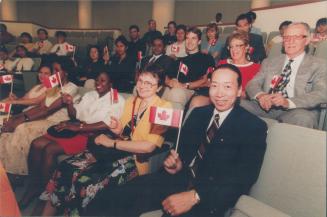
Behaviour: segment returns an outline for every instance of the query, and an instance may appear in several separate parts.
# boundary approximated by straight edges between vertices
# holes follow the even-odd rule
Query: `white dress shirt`
[[[299,67],[302,62],[305,55],[305,52],[304,52],[298,56],[294,58],[293,57],[293,61],[291,64],[291,69],[290,80],[286,86],[286,88],[285,86],[289,98],[294,97],[295,84],[295,80]],[[289,99],[287,99],[289,103],[289,109],[297,108],[296,107],[296,105]],[[286,57],[283,68],[286,66],[290,59],[291,58]]]
[[[233,108],[233,107],[225,111],[221,112],[216,109],[215,108],[211,119],[208,126],[207,130],[209,129],[213,121],[216,114],[219,114],[219,127],[221,126],[223,122],[229,114]]]

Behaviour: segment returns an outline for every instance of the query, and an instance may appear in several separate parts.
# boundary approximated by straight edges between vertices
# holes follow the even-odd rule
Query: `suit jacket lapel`
[[[237,123],[237,114],[239,109],[239,105],[235,105],[234,107],[228,115],[224,121],[219,128],[213,140],[214,141],[219,137],[221,137],[225,135],[229,135],[232,130],[234,124]]]

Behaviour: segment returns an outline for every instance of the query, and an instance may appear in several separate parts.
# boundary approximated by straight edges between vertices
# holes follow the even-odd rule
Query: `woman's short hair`
[[[245,31],[241,30],[237,30],[235,31],[228,37],[227,41],[227,45],[231,45],[230,44],[233,39],[237,39],[243,41],[243,42],[245,46],[249,45],[249,37],[247,33]]]
[[[32,42],[32,38],[31,34],[30,34],[27,32],[23,32],[20,34],[20,38],[25,37],[27,37],[30,43]]]
[[[219,36],[219,31],[217,26],[216,23],[210,23],[207,25],[206,32],[207,32],[212,29],[216,32],[215,37],[217,40]],[[209,40],[208,36],[207,35],[207,40]]]
[[[187,29],[186,25],[182,24],[180,24],[176,26],[176,32],[179,30],[183,30],[185,33],[187,30]]]
[[[124,47],[128,47],[128,43],[129,44],[126,38],[127,37],[125,37],[122,35],[116,38],[118,39],[115,40],[115,44],[116,46],[118,42],[120,42],[126,46]]]
[[[323,17],[325,18],[319,18],[321,19],[317,20],[316,24],[316,28],[321,25],[327,25],[327,17]]]
[[[53,63],[58,63],[61,67],[62,70],[68,74],[68,80],[72,82],[76,82],[76,76],[75,65],[71,58],[67,56],[58,56],[54,59]]]
[[[45,35],[48,36],[48,34],[47,30],[43,28],[40,28],[37,30],[37,34],[41,34],[39,33],[44,32]]]
[[[89,45],[87,48],[87,58],[91,58],[89,57],[91,49],[93,49],[93,48],[97,50],[99,55],[99,59],[103,58],[102,57],[102,51],[98,45]]]
[[[24,50],[27,55],[27,53],[28,51],[26,47],[22,45],[17,45],[15,49],[16,49],[16,52],[18,48],[19,49],[20,48]]]
[[[160,65],[156,64],[153,64],[148,66],[139,74],[148,73],[152,75],[152,76],[158,80],[158,86],[162,86],[164,83],[165,79],[165,75],[164,70]]]
[[[59,36],[66,38],[67,36],[67,34],[63,31],[56,31],[55,33],[55,37],[61,37]]]

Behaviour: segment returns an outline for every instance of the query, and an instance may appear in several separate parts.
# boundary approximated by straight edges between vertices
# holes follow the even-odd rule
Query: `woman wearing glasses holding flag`
[[[136,87],[138,96],[129,98],[126,102],[123,114],[120,119],[112,118],[109,126],[107,132],[101,134],[89,139],[87,150],[62,162],[54,173],[48,184],[45,192],[41,195],[41,199],[48,200],[42,214],[45,216],[57,215],[57,209],[64,209],[65,215],[81,215],[84,209],[97,194],[100,191],[105,188],[124,184],[139,175],[143,175],[149,172],[149,167],[148,158],[154,150],[162,145],[164,140],[163,135],[167,128],[162,126],[152,124],[149,120],[150,116],[150,108],[153,106],[166,107],[171,107],[170,103],[160,98],[157,94],[164,81],[163,69],[155,65],[152,65],[142,72],[138,78]]]

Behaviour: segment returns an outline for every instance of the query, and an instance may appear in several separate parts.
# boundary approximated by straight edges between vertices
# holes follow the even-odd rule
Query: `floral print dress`
[[[65,216],[80,216],[80,215],[84,209],[96,195],[100,191],[106,187],[112,185],[116,186],[124,184],[138,176],[138,172],[135,163],[134,155],[126,152],[126,156],[113,162],[97,161],[93,155],[89,150],[85,150],[85,151],[69,158],[60,163],[46,187],[46,190],[41,194],[40,199],[43,200],[50,200],[53,206],[58,208],[58,211],[64,213]],[[131,127],[132,119],[124,129],[122,134],[125,138],[129,138],[132,132]],[[134,116],[134,124],[138,122],[136,116]]]

